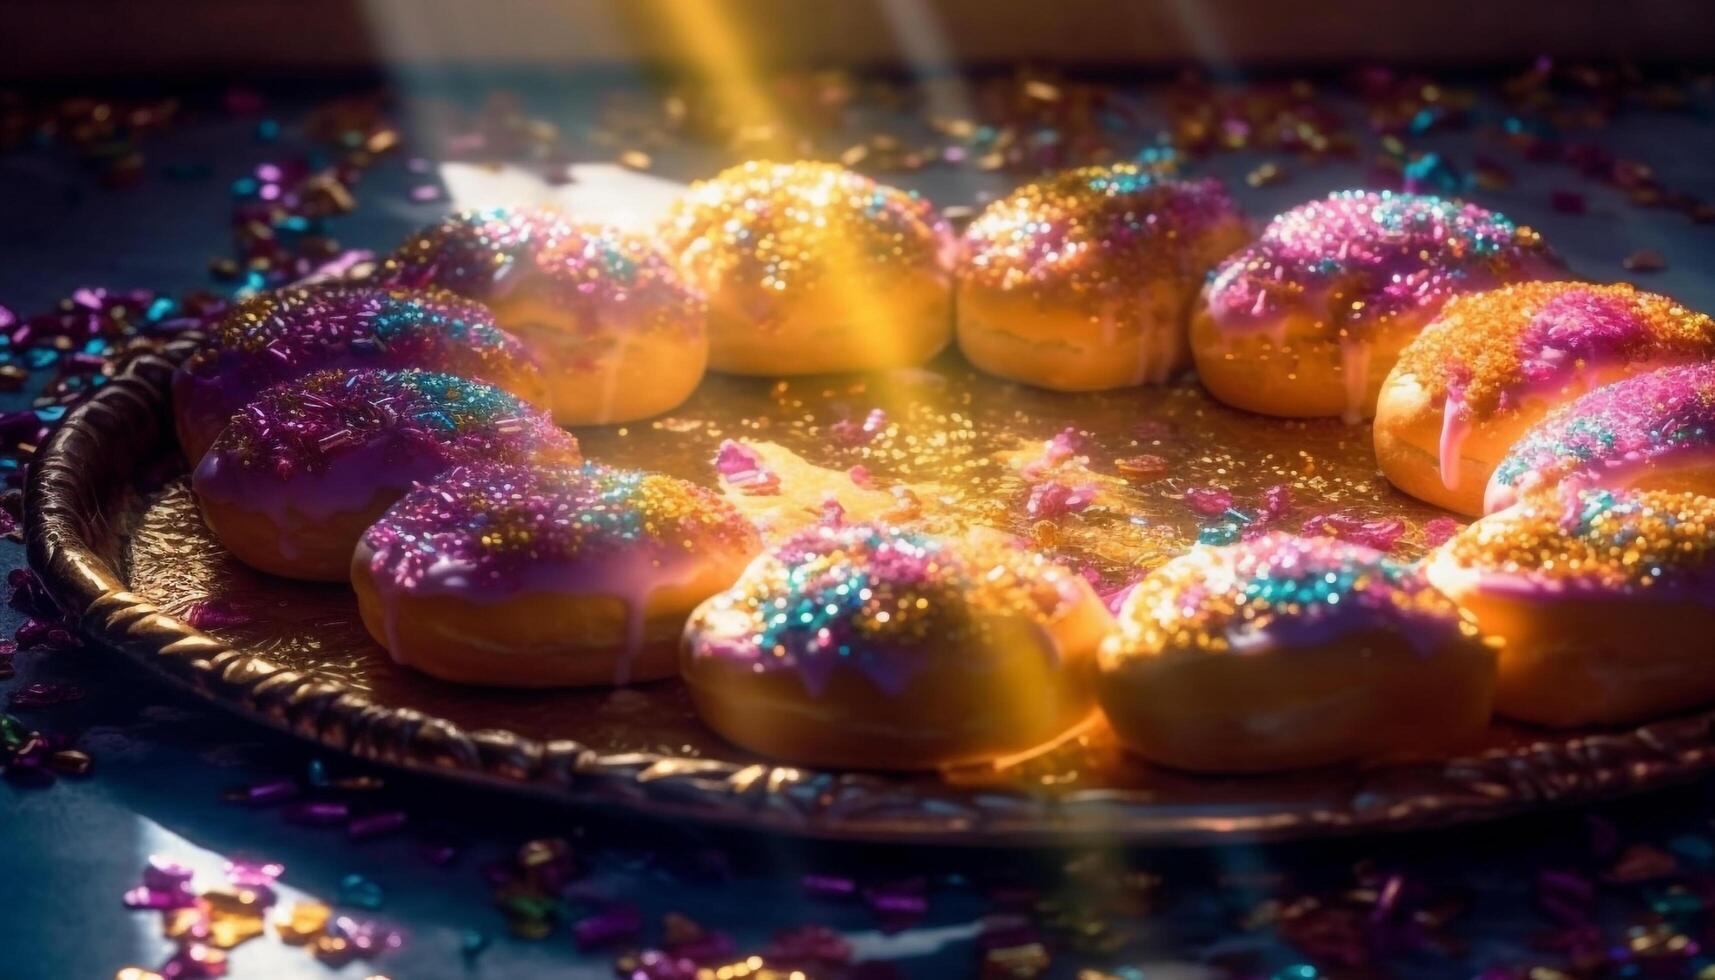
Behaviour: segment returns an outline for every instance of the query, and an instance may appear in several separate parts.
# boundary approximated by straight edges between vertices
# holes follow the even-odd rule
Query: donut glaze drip
[[[1017,619],[1046,624],[1066,608],[1081,580],[1044,558],[1001,542],[948,542],[920,532],[867,523],[807,529],[753,563],[737,584],[702,607],[688,629],[692,657],[725,657],[750,664],[756,671],[797,670],[812,694],[823,690],[831,672],[842,665],[862,671],[883,691],[896,694],[908,684],[929,648],[982,643],[994,620]]]
[[[1599,388],[1558,409],[1528,431],[1494,470],[1485,503],[1491,512],[1512,504],[1519,495],[1547,486],[1624,486],[1634,475],[1656,465],[1669,465],[1694,453],[1708,459],[1715,455],[1715,363],[1707,362],[1665,368]]]
[[[384,262],[379,275],[384,282],[415,288],[436,286],[473,299],[488,300],[504,293],[520,270],[530,268],[534,252],[567,231],[564,219],[552,211],[496,208],[460,211],[412,235]]]
[[[1242,216],[1218,180],[1172,180],[1134,164],[1079,168],[1023,187],[987,207],[965,232],[964,279],[1000,290],[1024,290],[1042,299],[1142,302],[1141,282],[1163,276],[1199,281],[1206,264],[1220,257],[1207,254],[1206,238],[1214,231],[1242,228]]]
[[[1216,273],[1209,290],[1209,308],[1217,328],[1232,330],[1268,330],[1279,318],[1300,312],[1349,332],[1352,339],[1361,340],[1366,326],[1409,312],[1431,313],[1455,293],[1538,276],[1558,265],[1535,231],[1475,205],[1429,196],[1388,192],[1346,191],[1296,207],[1272,219],[1257,241],[1227,260]]]
[[[1133,656],[1153,656],[1177,652],[1238,653],[1283,647],[1309,646],[1361,630],[1396,629],[1422,649],[1432,649],[1450,636],[1470,629],[1451,600],[1429,585],[1415,565],[1394,561],[1377,550],[1328,538],[1307,538],[1272,532],[1236,545],[1196,548],[1145,577],[1122,608],[1119,631],[1103,646],[1103,664]]]
[[[1669,595],[1708,594],[1715,583],[1715,499],[1695,494],[1647,491],[1628,492],[1588,489],[1534,495],[1519,505],[1476,522],[1445,544],[1442,560],[1477,578],[1478,585],[1534,591],[1576,591],[1594,594]]]
[[[406,496],[366,532],[363,541],[372,554],[370,568],[385,590],[422,593],[453,592],[479,601],[503,599],[525,588],[549,588],[581,594],[645,595],[653,581],[621,581],[629,575],[664,581],[711,549],[742,553],[758,550],[756,531],[717,494],[677,478],[586,463],[578,467],[557,468],[481,465],[460,468]]]
[[[339,459],[378,449],[432,455],[448,466],[483,461],[559,464],[578,462],[577,441],[542,414],[497,387],[452,375],[418,370],[328,370],[270,388],[235,417],[207,458],[222,467],[272,475],[284,482],[300,472],[323,470]],[[375,467],[386,466],[385,459],[374,459]]]
[[[663,238],[693,286],[711,292],[727,284],[743,284],[775,295],[813,287],[831,276],[849,277],[877,267],[950,270],[953,250],[951,230],[925,198],[886,186],[834,164],[803,162],[787,164],[752,162],[728,169],[711,180],[694,184],[662,227]]]
[[[1413,374],[1424,387],[1460,404],[1471,418],[1481,419],[1513,407],[1534,393],[1558,391],[1604,369],[1631,363],[1701,358],[1715,352],[1715,320],[1690,310],[1667,297],[1640,291],[1627,284],[1599,285],[1565,282],[1528,282],[1455,298],[1401,354],[1396,371]]]
[[[195,386],[197,399],[217,401],[228,415],[268,385],[328,367],[422,368],[487,380],[506,388],[541,387],[539,368],[517,340],[496,327],[486,307],[443,290],[382,289],[351,285],[329,284],[282,289],[243,300],[212,327],[207,347],[186,362],[183,383]]]

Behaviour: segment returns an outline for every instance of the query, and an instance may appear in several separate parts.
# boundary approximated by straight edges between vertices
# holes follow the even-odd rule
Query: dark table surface
[[[1219,974],[1461,976],[1600,964],[1611,975],[1693,975],[1706,965],[1704,898],[1715,894],[1715,802],[1703,786],[1451,832],[1305,845],[1168,852],[1105,850],[1007,852],[825,846],[542,807],[498,795],[393,777],[366,805],[404,809],[412,820],[402,832],[367,841],[286,821],[278,810],[225,803],[223,791],[285,775],[307,779],[320,754],[176,693],[101,649],[22,649],[9,691],[37,682],[76,684],[87,693],[74,703],[14,712],[31,726],[69,734],[97,760],[93,774],[40,789],[0,784],[0,978],[106,978],[128,964],[157,968],[171,950],[157,913],[126,910],[120,900],[152,853],[191,864],[202,886],[219,882],[223,860],[236,856],[282,862],[281,907],[306,896],[338,904],[376,885],[379,909],[342,908],[401,928],[403,947],[336,970],[267,935],[232,951],[231,976],[613,976],[615,950],[580,950],[570,925],[614,902],[635,902],[645,923],[634,945],[661,945],[667,912],[729,934],[739,955],[762,951],[781,929],[819,923],[841,932],[859,961],[886,962],[906,977],[962,977],[984,966],[983,946],[1025,946],[1038,935],[1053,958],[1047,976],[1187,977]],[[208,260],[230,253],[229,184],[293,145],[307,100],[268,100],[258,116],[209,109],[147,139],[145,176],[134,187],[110,188],[60,140],[0,154],[0,304],[27,315],[88,284],[178,293],[211,285]],[[1715,229],[1669,210],[1634,208],[1617,189],[1581,179],[1563,164],[1510,161],[1511,187],[1469,190],[1469,197],[1540,228],[1584,278],[1631,279],[1705,309],[1715,308]],[[457,204],[556,194],[576,207],[623,216],[673,186],[604,164],[586,168],[569,188],[473,166],[424,170],[403,153],[372,168],[359,188],[360,207],[336,228],[347,246],[383,249],[451,205],[416,188],[445,182]],[[1616,154],[1647,159],[1663,185],[1715,198],[1708,91],[1696,92],[1690,109],[1625,111],[1595,137]],[[484,868],[540,837],[565,837],[585,867],[552,934],[533,941],[509,935]],[[1326,191],[1370,182],[1367,152],[1350,161],[1290,167],[1287,181],[1254,189],[1243,180],[1267,154],[1223,153],[1192,169],[1226,178],[1252,214],[1262,216]],[[584,141],[594,96],[548,86],[531,90],[530,109],[563,121],[571,158],[609,162],[615,150]],[[942,168],[889,176],[945,204],[972,203],[1016,179],[971,168]],[[804,886],[809,873],[910,894],[920,878],[926,910],[896,922],[862,899],[832,899]],[[1416,139],[1463,169],[1491,149],[1473,126]],[[692,148],[657,155],[657,169],[681,178],[710,171],[713,157]],[[1661,253],[1667,269],[1633,276],[1621,262],[1643,248]],[[457,844],[458,857],[444,865],[423,859],[423,842]],[[1554,190],[1581,194],[1585,214],[1555,209]],[[0,564],[22,565],[21,545],[0,541]],[[284,136],[260,141],[258,120],[281,120]],[[6,608],[0,630],[10,637],[24,614]],[[335,776],[358,771],[327,758]]]

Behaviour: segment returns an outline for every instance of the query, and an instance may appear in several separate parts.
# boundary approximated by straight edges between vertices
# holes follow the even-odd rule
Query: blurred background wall
[[[78,81],[112,75],[207,76],[400,68],[432,71],[451,68],[599,69],[622,66],[672,69],[685,63],[688,46],[705,42],[708,22],[727,25],[752,66],[893,67],[907,57],[900,39],[937,27],[945,63],[967,68],[1033,62],[1087,67],[1207,65],[1345,65],[1357,60],[1442,66],[1510,65],[1540,52],[1564,58],[1621,59],[1645,62],[1715,61],[1715,0],[1311,0],[589,0],[0,0],[0,79]]]

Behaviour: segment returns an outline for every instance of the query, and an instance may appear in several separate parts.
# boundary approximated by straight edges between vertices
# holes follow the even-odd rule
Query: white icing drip
[[[1450,391],[1445,398],[1443,408],[1443,421],[1438,446],[1438,458],[1441,484],[1448,490],[1456,489],[1460,481],[1462,453],[1462,447],[1470,431],[1469,409],[1463,398]]]

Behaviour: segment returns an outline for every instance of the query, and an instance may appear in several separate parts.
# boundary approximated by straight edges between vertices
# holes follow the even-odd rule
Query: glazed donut
[[[714,493],[677,478],[584,463],[581,467],[463,466],[405,495],[363,534],[349,565],[365,627],[396,661],[447,681],[517,687],[622,684],[676,674],[679,644],[687,616],[697,604],[732,584],[762,547],[754,529]]]
[[[432,479],[452,466],[484,461],[565,465],[579,461],[577,441],[543,414],[492,385],[424,370],[326,370],[269,388],[235,416],[193,472],[192,485],[208,527],[236,558],[262,571],[291,578],[326,581],[347,581],[354,548],[366,527],[416,483]]]
[[[1427,577],[1473,615],[1480,629],[1502,641],[1495,710],[1518,720],[1554,727],[1633,724],[1715,700],[1715,658],[1709,643],[1715,632],[1715,499],[1685,492],[1573,490],[1536,494],[1514,506],[1483,518],[1449,540],[1426,562]]]
[[[1089,671],[1093,651],[1112,619],[1084,579],[997,536],[955,542],[872,522],[807,529],[753,562],[735,586],[700,605],[687,626],[681,668],[700,718],[720,735],[746,749],[787,762],[833,767],[913,770],[983,761],[1031,750],[1064,734],[1090,714]]]
[[[528,279],[534,271],[537,249],[568,228],[566,220],[559,212],[541,208],[491,208],[460,211],[409,236],[382,264],[377,276],[383,283],[410,288],[437,287],[491,305],[505,298],[520,279]]]
[[[1233,773],[1274,771],[1354,760],[1437,753],[1459,748],[1487,728],[1495,675],[1495,656],[1451,601],[1431,587],[1413,565],[1397,562],[1373,549],[1332,539],[1269,533],[1232,546],[1199,546],[1148,574],[1123,603],[1115,630],[1099,649],[1098,699],[1122,745],[1151,761],[1186,770]]]
[[[1689,310],[1670,299],[1622,284],[1605,286],[1564,282],[1531,282],[1458,297],[1403,351],[1380,394],[1374,428],[1375,449],[1382,471],[1395,486],[1420,499],[1470,516],[1482,513],[1484,488],[1497,464],[1527,429],[1554,408],[1599,385],[1670,364],[1703,360],[1715,355],[1715,320]]]
[[[1687,491],[1715,495],[1715,361],[1662,368],[1599,388],[1552,412],[1517,441],[1490,476],[1483,507],[1490,513],[1510,507],[1523,496],[1553,487]]]
[[[1241,409],[1282,417],[1341,417],[1352,423],[1372,415],[1378,390],[1399,352],[1455,293],[1550,275],[1559,265],[1536,232],[1477,206],[1431,196],[1346,190],[1275,216],[1257,241],[1223,261],[1209,283],[1192,323],[1191,344],[1200,379],[1217,399]]]
[[[670,261],[645,237],[598,225],[565,225],[544,240],[533,254],[531,274],[519,278],[514,287],[492,300],[496,316],[535,353],[550,381],[553,416],[561,425],[589,425],[629,421],[665,413],[683,403],[701,381],[708,361],[707,309],[701,297],[684,285]]]
[[[1062,391],[1099,390],[1163,382],[1189,366],[1185,327],[1191,304],[1209,269],[1250,237],[1242,216],[1217,180],[1180,181],[1159,177],[1132,164],[1076,169],[1023,187],[987,207],[965,231],[957,310],[957,334],[961,351],[978,368],[1004,378]]]
[[[327,368],[420,368],[465,376],[495,384],[534,405],[545,405],[547,392],[537,363],[515,338],[498,329],[486,307],[441,290],[385,289],[336,282],[264,292],[240,302],[211,326],[207,343],[176,370],[173,381],[176,427],[181,447],[194,465],[237,412],[266,387]]]
[[[832,164],[803,162],[784,164],[753,162],[728,169],[711,180],[693,185],[662,226],[660,237],[691,285],[709,298],[710,368],[727,373],[774,376],[874,370],[921,364],[947,345],[951,332],[953,234],[927,201]]]

